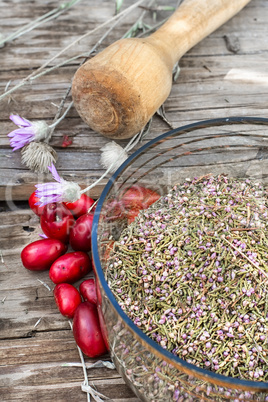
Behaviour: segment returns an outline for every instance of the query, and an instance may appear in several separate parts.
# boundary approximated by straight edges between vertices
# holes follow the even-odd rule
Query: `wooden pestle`
[[[175,64],[187,51],[241,10],[251,0],[185,0],[162,27],[147,38],[132,38],[119,40],[111,45],[81,66],[77,71],[74,77],[72,87],[72,94],[75,106],[82,119],[94,130],[109,138],[118,139],[130,138],[141,130],[156,111],[163,103],[170,93],[172,84],[172,71]]]

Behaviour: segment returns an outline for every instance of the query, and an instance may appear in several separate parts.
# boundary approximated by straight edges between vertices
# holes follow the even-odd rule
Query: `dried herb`
[[[224,175],[215,176],[207,175],[175,186],[166,196],[162,197],[148,209],[140,213],[133,223],[123,231],[119,241],[115,242],[110,264],[106,274],[109,285],[121,307],[140,329],[166,349],[190,363],[228,376],[265,381],[268,376],[268,302],[267,291],[268,269],[267,192],[259,182],[230,178]]]

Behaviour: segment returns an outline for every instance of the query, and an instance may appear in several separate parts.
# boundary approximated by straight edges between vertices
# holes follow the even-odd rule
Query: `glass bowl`
[[[92,238],[92,252],[98,283],[99,300],[102,326],[105,322],[105,336],[109,344],[111,357],[118,371],[128,385],[141,400],[154,402],[185,401],[268,401],[268,382],[245,380],[221,375],[186,362],[163,348],[141,331],[119,306],[105,279],[104,273],[107,268],[107,248],[113,239],[117,240],[123,229],[122,220],[116,215],[111,214],[111,205],[115,200],[119,201],[123,190],[137,184],[165,194],[176,184],[188,178],[198,177],[211,173],[215,175],[223,173],[233,177],[257,179],[267,185],[268,179],[268,119],[238,117],[204,121],[184,126],[165,133],[147,143],[131,155],[119,168],[110,179],[102,193],[97,206],[93,223]]]

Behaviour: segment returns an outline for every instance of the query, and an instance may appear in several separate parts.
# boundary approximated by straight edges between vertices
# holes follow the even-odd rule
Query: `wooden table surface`
[[[38,219],[28,207],[27,200],[37,182],[48,180],[51,176],[31,172],[22,164],[20,151],[14,152],[10,148],[7,134],[15,128],[9,117],[12,112],[31,120],[44,120],[51,122],[76,70],[83,59],[81,57],[19,88],[0,102],[0,199],[1,203],[0,308],[0,401],[86,401],[86,394],[81,391],[83,376],[82,367],[67,367],[64,363],[79,363],[79,356],[68,322],[57,310],[52,293],[53,283],[49,280],[47,272],[36,273],[28,271],[21,265],[20,254],[23,247],[30,242],[39,238],[41,231]],[[268,5],[267,0],[252,0],[240,13],[196,46],[183,57],[180,63],[180,74],[165,105],[167,119],[175,127],[205,119],[220,117],[241,116],[267,117],[268,85]],[[115,10],[114,1],[102,0],[83,0],[57,18],[38,27],[0,49],[0,94],[14,86],[80,36],[113,17]],[[73,107],[54,133],[51,144],[58,153],[57,167],[61,176],[68,180],[74,180],[84,186],[95,181],[104,171],[100,163],[100,148],[109,141],[88,127],[80,118]],[[0,34],[6,36],[59,5],[57,1],[0,0]],[[88,370],[89,383],[111,400],[133,402],[138,400],[115,371],[107,368],[95,368]],[[106,27],[89,36],[49,63],[49,67],[90,49],[105,32]],[[120,38],[131,27],[143,10],[136,9],[116,26],[99,47],[98,51]],[[158,116],[154,116],[151,128],[144,142],[168,130],[168,125]],[[106,180],[91,190],[90,196],[98,198]],[[64,135],[71,137],[73,142],[68,148],[61,147]],[[157,22],[171,14],[170,13],[163,11],[157,13]],[[176,5],[176,1],[158,1],[158,5]],[[153,23],[152,11],[146,17],[149,22]],[[124,1],[123,9],[132,4],[132,1]],[[87,358],[85,362],[90,363],[96,360]],[[70,95],[65,102],[67,106],[71,100]],[[108,354],[103,360],[109,360]]]

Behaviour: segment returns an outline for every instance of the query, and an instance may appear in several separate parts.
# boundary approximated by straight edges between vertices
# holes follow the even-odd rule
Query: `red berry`
[[[62,315],[68,318],[73,318],[75,311],[78,306],[82,301],[79,291],[72,285],[67,283],[61,283],[56,285],[53,292],[56,304],[57,304],[59,310]]]
[[[92,226],[94,214],[93,213],[89,213],[79,217],[72,228],[70,232],[70,239],[69,239],[71,247],[75,250],[84,251],[90,251],[91,249],[91,238]]]
[[[68,253],[59,258],[52,264],[49,272],[49,276],[52,281],[56,284],[61,283],[73,283],[80,279],[82,279],[85,275],[91,271],[92,267],[91,261],[87,253],[80,251]]]
[[[94,304],[97,304],[97,299],[96,286],[94,278],[90,278],[90,279],[84,281],[80,284],[79,289],[80,292],[84,300],[84,301],[88,301]]]
[[[40,221],[41,227],[44,233],[49,237],[58,239],[65,243],[68,243],[70,230],[73,225],[74,225],[75,221],[73,216],[71,212],[61,203],[52,203],[45,206],[43,213],[41,216]]]
[[[95,201],[91,198],[85,194],[82,194],[79,200],[78,200],[74,202],[65,202],[64,205],[72,212],[75,217],[79,217],[87,213],[89,209],[90,208],[91,208]],[[93,212],[93,210],[92,210],[89,212]],[[94,208],[92,209],[95,209],[95,205]]]
[[[33,192],[30,196],[28,201],[29,205],[32,210],[36,215],[41,216],[43,212],[44,208],[44,206],[41,206],[35,204],[39,202],[40,202],[40,198],[37,197],[35,192]]]
[[[102,355],[107,352],[107,348],[105,344],[101,330],[97,309],[95,305],[89,302],[82,302],[77,308],[74,315],[73,322],[73,332],[75,340],[77,344],[81,349],[84,354],[91,358],[93,358]]]
[[[56,239],[41,239],[33,242],[29,244],[22,250],[21,255],[21,259],[24,266],[26,268],[33,271],[40,271],[49,269],[54,261],[64,254],[67,250],[67,246],[62,242]]]

